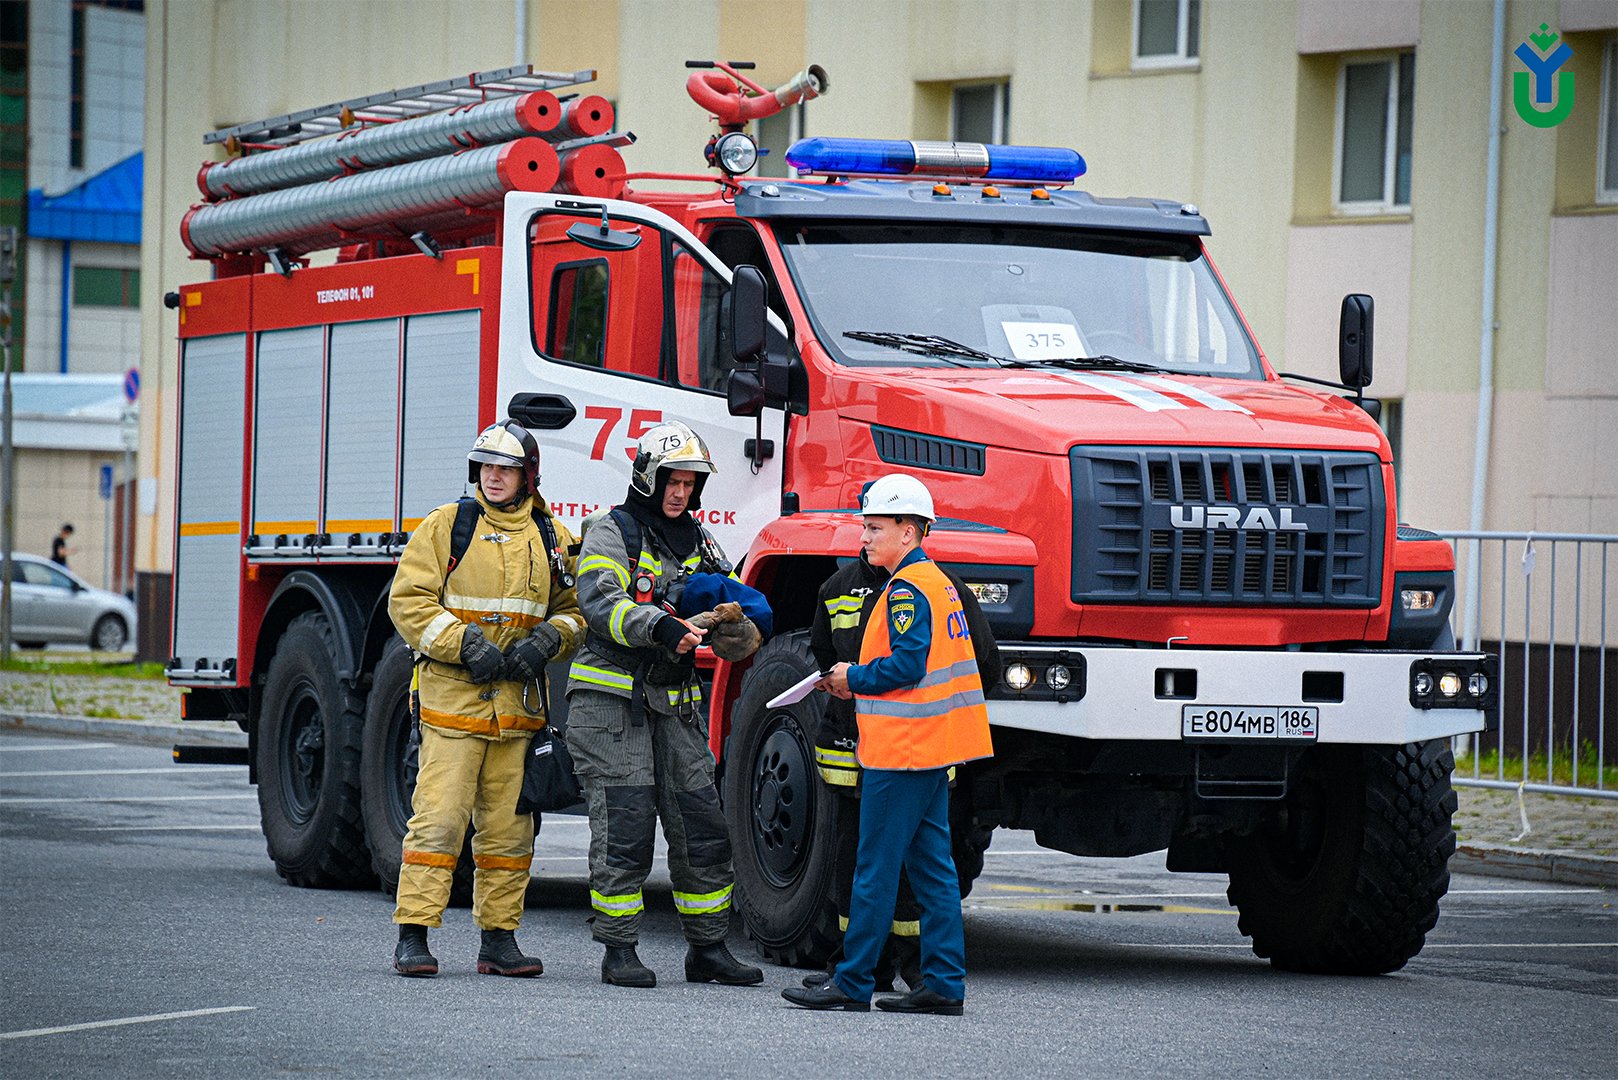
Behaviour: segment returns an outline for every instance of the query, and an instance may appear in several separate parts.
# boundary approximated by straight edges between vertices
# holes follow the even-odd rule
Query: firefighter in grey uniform
[[[605,946],[601,980],[617,986],[655,987],[655,974],[641,963],[635,951],[644,905],[642,887],[651,867],[656,823],[660,818],[668,844],[673,896],[689,946],[684,965],[687,981],[756,986],[764,978],[761,969],[739,963],[725,945],[734,882],[730,841],[718,799],[702,694],[694,669],[695,650],[705,635],[672,613],[673,590],[694,572],[730,574],[722,550],[690,513],[699,507],[702,486],[715,469],[703,440],[684,424],[673,422],[656,426],[639,440],[626,501],[588,523],[577,567],[579,603],[589,628],[572,666],[568,683],[568,739],[592,825],[589,857],[594,938]],[[709,644],[725,659],[743,659],[760,640],[756,627],[747,619],[715,627]]]

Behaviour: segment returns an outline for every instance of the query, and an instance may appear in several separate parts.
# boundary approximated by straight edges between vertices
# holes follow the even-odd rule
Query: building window
[[[73,271],[73,306],[139,308],[139,270],[81,266],[74,266]]]
[[[795,171],[785,161],[786,151],[805,135],[805,105],[801,103],[756,121],[756,133],[761,154],[757,170],[758,176],[784,178],[795,176]]]
[[[1600,203],[1618,203],[1618,38],[1608,42],[1604,52],[1601,105],[1596,201]]]
[[[1006,144],[1009,140],[1009,108],[1010,92],[1008,83],[998,82],[953,87],[951,99],[950,140],[988,144]]]
[[[1198,62],[1200,46],[1200,0],[1134,0],[1133,67],[1142,68],[1189,65]]]
[[[1377,213],[1408,210],[1410,204],[1411,146],[1414,79],[1414,54],[1404,53],[1392,58],[1346,60],[1339,70],[1336,205],[1344,213]]]

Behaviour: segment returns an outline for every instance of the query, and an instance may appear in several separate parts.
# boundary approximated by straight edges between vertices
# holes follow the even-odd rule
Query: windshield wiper
[[[941,336],[889,332],[856,330],[843,332],[842,337],[884,346],[900,351],[943,359],[957,366],[966,366],[950,358],[968,359],[1003,365],[1014,363],[1000,357]]]
[[[1125,360],[1109,354],[1100,354],[1095,356],[1083,357],[1051,358],[1036,360],[1003,360],[1005,366],[1022,368],[1048,366],[1080,370],[1118,370],[1143,373],[1160,373],[1170,370],[1147,363]],[[1186,374],[1180,371],[1173,374]]]

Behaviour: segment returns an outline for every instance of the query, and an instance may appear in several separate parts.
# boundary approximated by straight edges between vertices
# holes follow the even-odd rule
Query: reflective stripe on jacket
[[[916,684],[873,695],[857,695],[855,705],[859,728],[858,759],[865,768],[914,770],[938,768],[993,755],[984,697],[964,612],[954,586],[934,563],[924,560],[900,566],[877,601],[867,625],[861,653],[861,665],[888,654],[888,597],[897,583],[905,582],[925,596],[930,609],[931,635],[925,674]]]
[[[523,683],[509,679],[482,685],[471,682],[459,656],[465,626],[476,623],[491,642],[503,651],[545,620],[561,633],[560,658],[573,653],[586,629],[574,589],[553,580],[543,537],[532,518],[529,499],[513,510],[494,509],[479,496],[483,511],[466,552],[450,574],[448,564],[457,503],[434,508],[411,535],[396,570],[389,597],[389,613],[402,638],[422,658],[418,669],[422,721],[435,727],[490,738],[516,737],[542,728],[546,722],[539,696],[530,685],[525,705]],[[553,519],[558,544],[565,553],[574,540],[565,526]]]

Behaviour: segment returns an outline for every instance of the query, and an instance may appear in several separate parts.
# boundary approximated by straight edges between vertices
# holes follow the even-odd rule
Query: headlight
[[[714,158],[717,165],[726,173],[733,176],[746,173],[752,170],[756,163],[758,156],[757,147],[752,138],[743,132],[730,132],[719,138],[714,148]]]
[[[1455,698],[1460,692],[1462,683],[1459,675],[1451,671],[1446,671],[1439,677],[1438,684],[1440,694],[1446,698]]]
[[[1007,685],[1018,692],[1026,690],[1033,683],[1033,674],[1030,668],[1024,663],[1018,662],[1007,665],[1003,677]]]
[[[1487,693],[1489,688],[1489,681],[1487,676],[1481,673],[1474,673],[1468,677],[1468,691],[1474,697],[1481,697]]]
[[[1426,697],[1431,694],[1433,686],[1432,676],[1425,672],[1419,672],[1413,678],[1413,687],[1415,694],[1419,697]]]
[[[1059,691],[1065,690],[1071,683],[1072,677],[1069,668],[1059,663],[1051,666],[1046,672],[1045,681],[1052,690]]]

